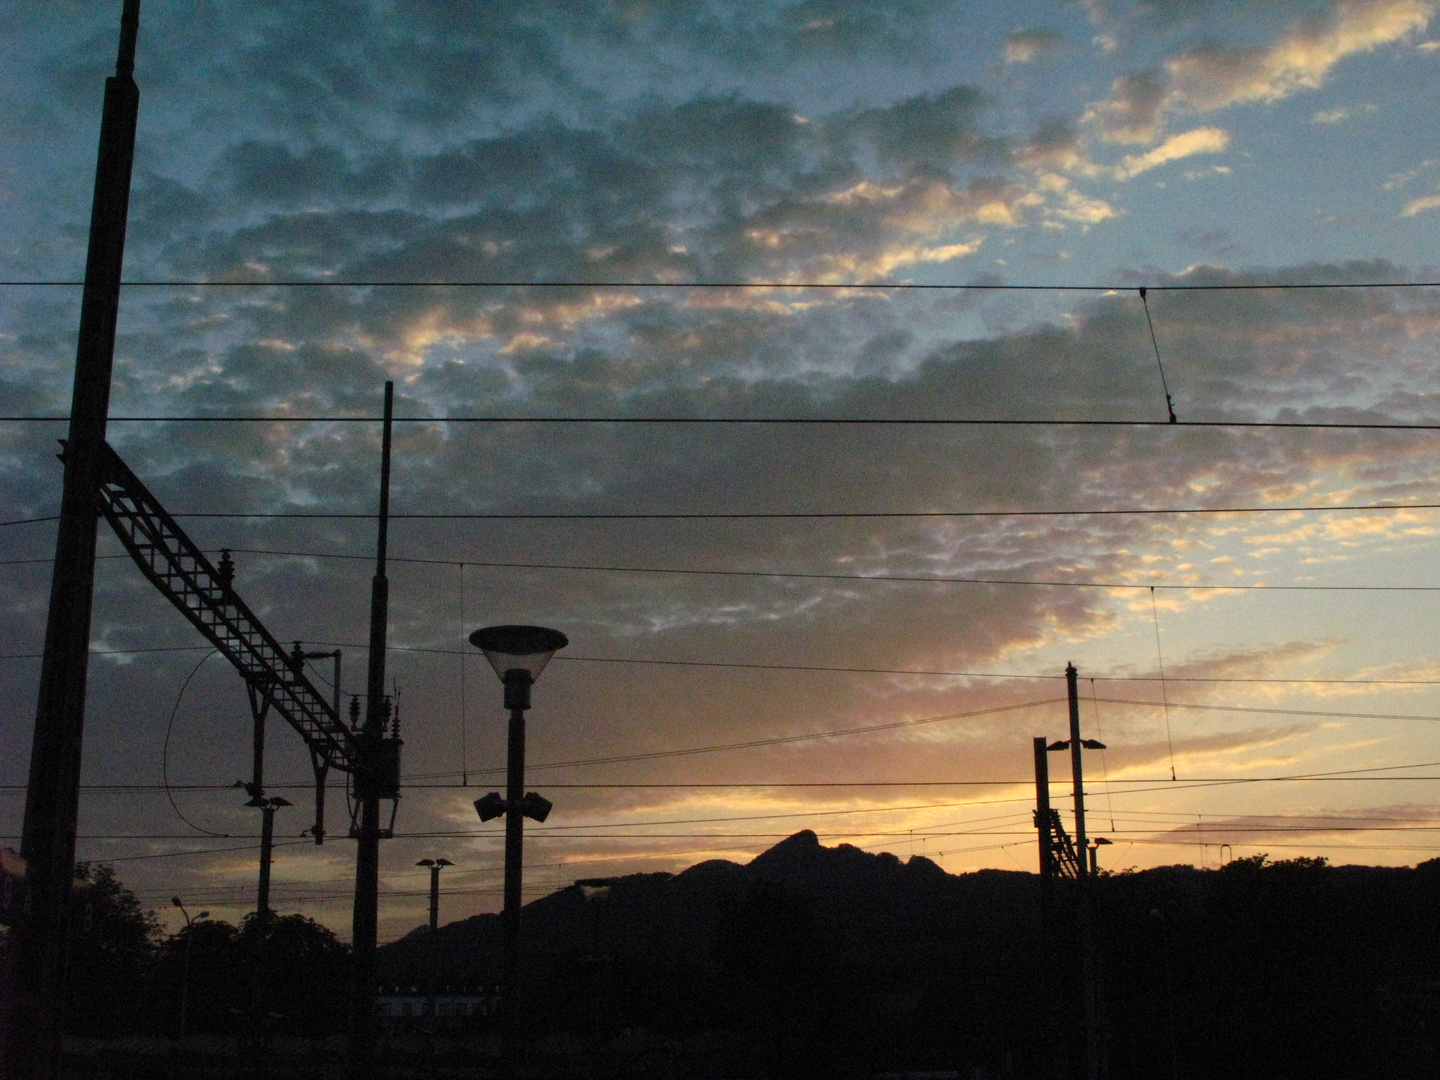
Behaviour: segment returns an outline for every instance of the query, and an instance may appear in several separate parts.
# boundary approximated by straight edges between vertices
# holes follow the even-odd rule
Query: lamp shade
[[[518,625],[502,625],[479,629],[472,633],[469,639],[472,644],[481,649],[503,682],[508,671],[520,670],[528,673],[532,681],[536,680],[556,651],[568,645],[568,638],[562,632],[542,627]]]

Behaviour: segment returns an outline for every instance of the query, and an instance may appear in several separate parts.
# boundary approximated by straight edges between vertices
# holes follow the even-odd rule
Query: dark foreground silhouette
[[[708,861],[679,874],[631,875],[596,895],[572,886],[525,908],[527,1069],[536,1076],[857,1077],[925,1071],[966,1077],[1075,1076],[1080,992],[1074,887],[1063,883],[1049,895],[1037,875],[1000,870],[950,876],[932,862],[823,846],[803,831],[745,865]],[[1094,885],[1108,1075],[1117,1078],[1435,1077],[1440,1070],[1440,860],[1412,868],[1328,867],[1322,860],[1251,858],[1209,872],[1182,866],[1100,877]],[[72,1042],[74,1066],[95,1075],[148,1075],[163,1037],[138,1046],[133,1035],[174,1036],[184,935],[163,940],[111,873],[101,867],[86,933],[76,938],[70,1032],[104,1042]],[[322,926],[292,915],[274,919],[265,1005],[271,1076],[338,1076],[345,1019],[346,949]],[[256,1029],[248,969],[255,927],[200,924],[192,931],[188,1029],[198,1033],[179,1064],[216,1069]],[[433,940],[424,927],[381,950],[381,981],[420,1002],[432,977],[438,987],[486,988],[497,980],[499,917],[484,915],[443,926]],[[381,1066],[395,1075],[493,1075],[495,1043],[490,1018],[442,1016],[434,1026],[428,1017],[388,1019]]]

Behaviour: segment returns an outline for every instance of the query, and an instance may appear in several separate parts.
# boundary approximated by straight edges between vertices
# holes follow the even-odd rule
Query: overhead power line
[[[603,790],[651,789],[656,790],[724,789],[733,790],[780,788],[785,789],[867,787],[931,787],[1024,786],[1033,783],[1033,777],[1026,776],[1013,779],[965,780],[883,780],[849,779],[821,781],[787,781],[753,780],[741,782],[610,782],[588,783],[547,781],[547,787],[560,789]],[[1440,760],[1308,773],[1245,777],[1191,778],[1178,788],[1166,778],[1114,778],[1107,784],[1162,785],[1154,790],[1177,790],[1199,785],[1329,781],[1402,781],[1440,779],[1433,775],[1370,775],[1440,766]],[[163,783],[82,784],[81,792],[101,794],[159,793],[168,789]],[[476,785],[460,783],[419,782],[439,780],[459,773],[418,774],[406,782],[406,789],[465,790]],[[235,792],[235,783],[169,784],[169,791]],[[273,782],[266,786],[273,789],[311,790],[313,781]],[[0,793],[23,793],[27,788],[22,784],[0,785]],[[985,805],[971,801],[965,805]]]
[[[1006,673],[919,669],[899,669],[872,667],[658,659],[627,657],[600,657],[563,654],[555,657],[555,662],[752,670],[849,674],[871,674],[1023,681],[1056,681],[1065,676],[1048,673]],[[1367,686],[1406,686],[1419,687],[1440,685],[1440,679],[1207,677],[1197,676],[1167,676],[1167,682],[1222,685]],[[194,652],[210,649],[208,645],[178,645],[129,649],[91,649],[91,655],[99,656]],[[449,656],[474,655],[461,649],[421,646],[389,645],[388,651]],[[1090,677],[1097,682],[1157,682],[1158,676],[1099,675]],[[313,641],[314,645],[330,648],[367,649],[367,644],[355,642]],[[43,653],[0,654],[0,660],[40,659]]]
[[[1364,713],[1302,709],[1221,705],[1177,702],[1145,701],[1126,699],[1096,699],[1104,703],[1164,708],[1232,712],[1272,715],[1284,715],[1349,719],[1390,720],[1409,720],[1431,722],[1440,722],[1440,716],[1428,715],[1384,713]]]
[[[885,520],[1039,518],[1181,516],[1198,516],[1242,514],[1386,512],[1440,509],[1440,503],[1370,503],[1362,504],[1140,508],[956,510],[922,511],[748,511],[610,512],[467,512],[463,513],[391,512],[389,520],[437,521],[616,521]],[[175,519],[200,520],[340,520],[373,521],[377,514],[364,512],[227,512],[183,511],[171,513]],[[0,522],[0,527],[58,520],[57,515]]]
[[[842,417],[720,417],[664,416],[641,417],[489,415],[394,417],[393,424],[675,425],[886,426],[1165,428],[1271,429],[1366,431],[1440,431],[1440,423],[1384,421],[1272,421],[1204,420],[1166,421],[1133,419],[913,418]],[[110,424],[143,423],[223,424],[284,423],[367,424],[382,422],[380,417],[363,415],[180,415],[112,416],[107,419]],[[0,423],[67,423],[70,417],[62,415],[0,414]]]
[[[458,279],[437,281],[333,279],[221,280],[159,280],[122,282],[122,288],[399,288],[406,289],[449,288],[601,289],[612,288],[676,291],[698,290],[857,291],[955,291],[1125,293],[1138,289],[1139,283],[1107,284],[912,283],[864,283],[756,281],[668,282],[633,280],[573,280],[535,281],[515,279]],[[1440,281],[1373,282],[1281,282],[1145,285],[1150,292],[1219,292],[1439,288]],[[81,287],[84,281],[64,279],[20,280],[0,280],[0,287]]]
[[[390,563],[414,565],[657,575],[831,581],[876,583],[953,584],[1116,590],[1148,590],[1230,592],[1239,591],[1308,592],[1440,592],[1440,585],[1339,585],[1255,583],[1237,584],[1103,581],[935,575],[878,574],[662,567],[604,564],[530,562],[390,556]],[[365,562],[373,562],[371,555],[261,548],[229,547],[233,554]],[[0,566],[52,564],[53,557],[0,560]],[[97,559],[127,560],[129,555],[97,555]],[[963,673],[913,672],[917,674],[967,674]]]
[[[1315,591],[1438,592],[1440,586],[1412,585],[1311,585],[1142,583],[938,575],[879,574],[655,567],[629,565],[522,562],[446,558],[392,557],[390,562],[423,565],[461,566],[500,569],[520,569],[660,575],[888,583],[951,584],[1141,590],[1226,591]],[[374,556],[331,553],[231,547],[232,553],[369,562]],[[0,561],[0,565],[52,561],[48,559]]]

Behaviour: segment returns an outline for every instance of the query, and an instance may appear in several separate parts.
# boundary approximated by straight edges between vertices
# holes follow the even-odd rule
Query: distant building
[[[472,1019],[493,1016],[499,1008],[500,994],[498,987],[448,984],[436,987],[433,997],[436,1018],[442,1027],[457,1027]],[[392,985],[379,986],[376,1001],[376,1014],[385,1026],[395,1028],[414,1026],[430,1016],[432,996],[427,988],[419,985]]]

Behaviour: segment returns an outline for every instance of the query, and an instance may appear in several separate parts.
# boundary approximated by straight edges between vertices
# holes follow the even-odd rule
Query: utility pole
[[[17,932],[14,983],[0,1005],[0,1038],[7,1075],[12,1080],[52,1080],[58,1068],[66,943],[74,858],[98,523],[96,498],[101,454],[105,443],[139,98],[133,75],[139,24],[139,0],[124,0],[115,75],[106,79],[68,435],[65,445],[63,488],[34,730],[20,853],[27,865],[30,912]]]
[[[1060,872],[1060,862],[1055,853],[1053,820],[1055,815],[1050,803],[1047,740],[1042,735],[1033,738],[1036,793],[1035,821],[1038,837],[1040,883],[1040,946],[1037,952],[1040,957],[1046,957],[1055,934],[1055,900],[1056,880]],[[1041,1029],[1043,1036],[1042,1067],[1045,1080],[1057,1080],[1061,1075],[1061,1056],[1057,1048],[1057,995],[1053,981],[1047,978],[1040,987]]]
[[[1074,800],[1075,843],[1077,851],[1086,850],[1087,841],[1084,799],[1082,751],[1078,697],[1078,671],[1072,663],[1067,663],[1066,672],[1068,698],[1070,739],[1069,746],[1071,757]],[[1080,875],[1082,879],[1088,876],[1088,869],[1082,856]]]
[[[385,382],[376,566],[372,582],[366,712],[360,735],[361,759],[353,775],[359,812],[352,938],[354,973],[350,1021],[349,1073],[351,1080],[371,1080],[374,1075],[374,1020],[377,934],[378,928],[379,798],[395,796],[390,792],[388,763],[381,760],[388,718],[385,685],[386,650],[388,631],[388,582],[386,571],[393,408],[393,382]],[[397,758],[394,771],[395,785],[398,789],[398,740],[395,740]]]
[[[1084,802],[1082,752],[1084,748],[1104,749],[1096,740],[1081,741],[1078,696],[1078,672],[1073,664],[1066,663],[1070,734],[1069,746],[1071,754],[1074,791],[1076,846],[1079,857],[1078,937],[1081,956],[1085,1080],[1102,1080],[1108,1073],[1100,1019],[1099,966],[1093,922],[1093,864],[1088,858]]]

